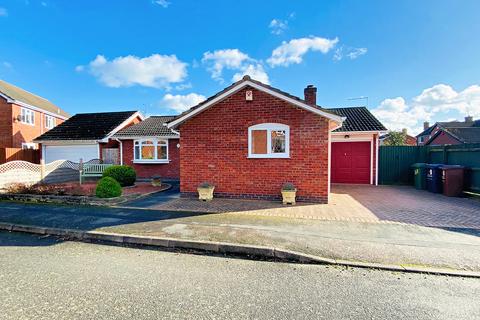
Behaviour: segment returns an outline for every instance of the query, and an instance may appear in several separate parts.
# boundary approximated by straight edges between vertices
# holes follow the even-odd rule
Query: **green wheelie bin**
[[[425,190],[426,188],[426,180],[427,172],[426,163],[416,163],[411,166],[414,170],[414,184],[416,189],[421,190]]]

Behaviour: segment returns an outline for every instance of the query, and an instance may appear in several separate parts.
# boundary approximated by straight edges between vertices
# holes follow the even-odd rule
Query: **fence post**
[[[40,179],[41,177],[40,181],[41,179],[42,183],[45,178],[45,160],[42,158],[40,161]]]
[[[443,147],[443,164],[448,164],[448,156],[447,147],[445,144]]]

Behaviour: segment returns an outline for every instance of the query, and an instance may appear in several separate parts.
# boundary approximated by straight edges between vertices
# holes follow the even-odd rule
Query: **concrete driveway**
[[[201,202],[196,199],[179,197],[170,193],[165,196],[159,194],[151,198],[146,198],[140,202],[124,204],[126,207],[161,210],[212,213],[230,213],[267,216],[285,217],[320,220],[365,222],[376,223],[404,223],[422,226],[468,229],[480,229],[480,201],[466,198],[452,198],[437,194],[433,194],[426,191],[419,191],[409,186],[381,186],[359,185],[345,185],[337,184],[332,186],[330,204],[299,203],[295,206],[285,206],[277,201],[222,199],[217,198],[210,202]]]

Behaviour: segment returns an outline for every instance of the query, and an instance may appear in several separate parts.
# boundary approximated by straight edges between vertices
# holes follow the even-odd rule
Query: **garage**
[[[371,152],[372,154],[371,142],[332,142],[331,149],[331,182],[335,183],[369,184],[371,180]]]
[[[79,162],[81,158],[85,162],[90,160],[99,158],[98,151],[98,144],[84,144],[82,145],[74,145],[52,146],[44,146],[44,154],[45,162],[49,163],[56,160],[69,160],[73,162]]]

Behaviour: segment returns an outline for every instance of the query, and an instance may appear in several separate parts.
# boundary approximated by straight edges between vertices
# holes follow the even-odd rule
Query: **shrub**
[[[288,182],[288,183],[283,184],[282,189],[284,191],[295,191],[296,189],[293,183]]]
[[[33,190],[32,186],[22,183],[12,183],[7,186],[6,186],[5,190],[7,193],[18,194],[31,194]]]
[[[121,196],[122,192],[121,185],[116,180],[111,177],[104,177],[98,181],[95,191],[95,193],[98,198],[111,198]]]
[[[203,182],[199,184],[198,188],[213,188],[214,186],[214,185],[208,182]]]
[[[124,165],[115,165],[105,169],[103,173],[103,177],[110,177],[114,179],[119,182],[122,187],[127,186],[131,186],[135,183],[136,179],[136,173],[134,169],[132,167]]]

